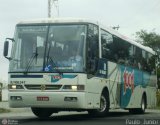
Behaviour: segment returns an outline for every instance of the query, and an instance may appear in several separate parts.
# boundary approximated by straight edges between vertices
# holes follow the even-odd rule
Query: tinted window
[[[155,57],[151,54],[144,50],[122,39],[118,37],[113,35],[106,31],[101,29],[101,42],[102,54],[102,58],[105,58],[109,60],[110,61],[120,64],[133,67],[138,69],[152,73],[152,74],[155,73]]]
[[[102,49],[102,58],[112,59],[112,50],[113,38],[111,34],[103,30],[101,30],[101,43],[102,47],[101,45]]]

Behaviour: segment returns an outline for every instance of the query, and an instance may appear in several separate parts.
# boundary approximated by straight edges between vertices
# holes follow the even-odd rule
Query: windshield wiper
[[[47,64],[48,66],[50,61],[53,65],[53,66],[57,67],[56,63],[52,60],[56,60],[52,57],[50,57],[50,53],[51,45],[50,43],[47,55]],[[56,68],[54,69],[58,72],[56,73],[63,74],[61,71]],[[52,71],[54,70],[52,69],[51,69]]]
[[[24,75],[25,74],[27,74],[30,68],[32,63],[33,63],[33,62],[36,57],[36,63],[37,61],[38,52],[37,54],[37,47],[35,53],[33,53],[25,69]]]

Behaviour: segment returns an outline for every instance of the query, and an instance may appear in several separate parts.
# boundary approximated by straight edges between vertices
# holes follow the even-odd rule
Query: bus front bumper
[[[9,106],[13,108],[30,107],[42,107],[59,108],[64,108],[73,109],[71,108],[78,109],[86,109],[85,102],[85,92],[9,92]]]

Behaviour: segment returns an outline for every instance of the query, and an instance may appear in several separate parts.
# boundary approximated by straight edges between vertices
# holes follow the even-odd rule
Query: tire
[[[147,107],[146,97],[144,96],[143,95],[141,102],[141,107],[139,108],[129,109],[129,112],[133,114],[144,114]]]
[[[105,92],[104,91],[101,95],[100,102],[100,109],[90,110],[89,109],[88,113],[93,116],[103,117],[107,115],[109,111],[109,106],[110,104],[109,99],[109,95]]]
[[[49,108],[34,108],[32,107],[31,109],[34,115],[36,115],[38,118],[43,119],[49,118],[52,114],[54,112]]]
[[[144,114],[147,107],[146,100],[145,96],[143,96],[141,102],[141,108],[139,109],[139,113],[142,114]]]

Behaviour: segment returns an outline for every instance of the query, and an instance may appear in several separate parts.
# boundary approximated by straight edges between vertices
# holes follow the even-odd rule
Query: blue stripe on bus
[[[11,75],[11,78],[43,78],[43,75]]]

